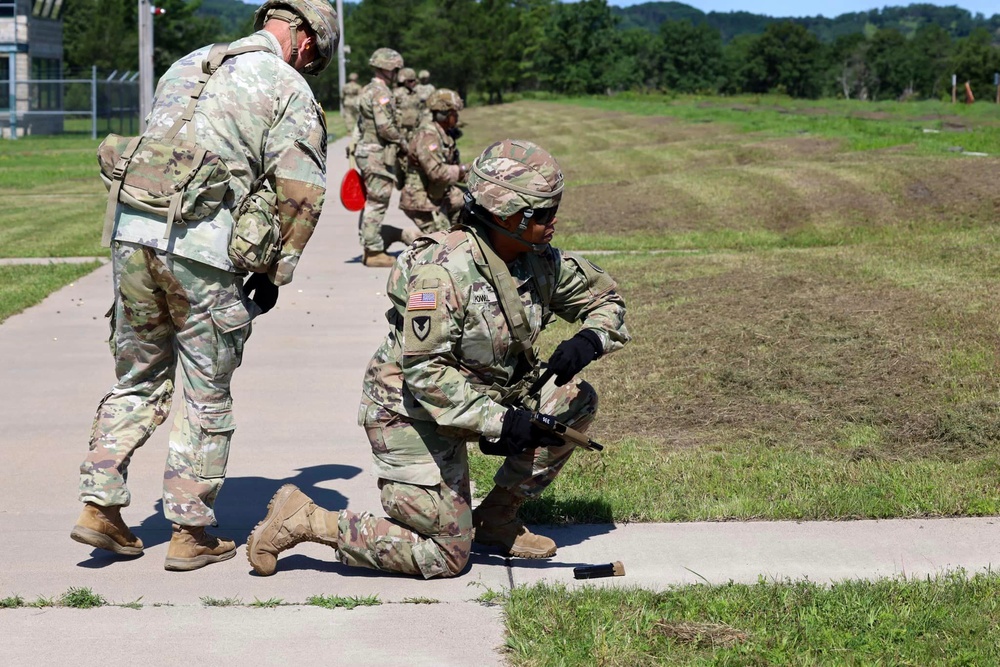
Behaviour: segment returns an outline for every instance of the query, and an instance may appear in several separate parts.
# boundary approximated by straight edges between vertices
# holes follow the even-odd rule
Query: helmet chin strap
[[[475,219],[483,223],[493,230],[529,248],[536,254],[540,254],[549,249],[550,244],[535,244],[526,240],[521,236],[527,228],[530,221],[530,216],[525,217],[519,224],[517,233],[511,231],[496,223],[492,216],[482,208],[476,204],[470,193],[466,192],[464,196],[465,203],[464,209]]]

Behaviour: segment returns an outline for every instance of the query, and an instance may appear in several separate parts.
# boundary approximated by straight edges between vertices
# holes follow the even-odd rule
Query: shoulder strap
[[[229,50],[229,42],[214,44],[202,64],[202,71],[195,85],[191,90],[189,102],[182,116],[175,121],[165,136],[165,140],[171,140],[176,136],[184,125],[192,120],[197,103],[208,81],[226,59],[241,54],[258,51],[270,51],[263,45],[246,45]]]
[[[474,240],[486,261],[487,278],[497,292],[502,310],[517,343],[519,350],[524,356],[531,368],[537,367],[538,361],[531,342],[531,331],[529,322],[512,277],[506,264],[487,243],[483,242],[473,230],[467,227],[466,232]]]

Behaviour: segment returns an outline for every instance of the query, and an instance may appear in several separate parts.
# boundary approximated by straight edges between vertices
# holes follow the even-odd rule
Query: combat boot
[[[391,267],[395,264],[395,259],[393,256],[389,255],[383,251],[371,251],[365,248],[362,261],[365,266],[380,268]]]
[[[173,534],[170,541],[164,567],[171,571],[188,571],[198,569],[212,563],[224,561],[233,557],[237,551],[234,541],[218,538],[208,533],[203,526],[182,526],[173,524]]]
[[[71,532],[71,538],[76,541],[97,548],[108,550],[120,555],[137,556],[143,554],[143,542],[131,532],[120,516],[120,506],[103,507],[87,502],[76,524]]]
[[[474,540],[478,544],[501,547],[507,555],[524,558],[547,558],[555,555],[557,547],[554,541],[546,537],[531,533],[517,517],[517,512],[525,499],[516,496],[508,490],[496,486],[473,512]]]
[[[405,227],[401,233],[401,242],[408,246],[412,244],[422,233],[416,228],[412,227]]]
[[[317,542],[334,548],[338,546],[339,529],[338,525],[339,513],[326,510],[317,505],[294,485],[286,484],[279,489],[269,503],[266,516],[254,529],[248,539],[247,548],[248,559],[255,572],[264,576],[272,575],[276,568],[277,554],[305,541]]]

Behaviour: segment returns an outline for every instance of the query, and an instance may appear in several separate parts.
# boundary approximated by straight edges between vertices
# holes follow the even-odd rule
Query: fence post
[[[97,136],[97,70],[96,65],[92,65],[91,88],[92,124],[92,139],[96,140]]]

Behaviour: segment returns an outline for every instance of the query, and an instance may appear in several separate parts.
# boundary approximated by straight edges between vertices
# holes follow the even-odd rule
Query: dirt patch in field
[[[591,370],[600,386],[609,388],[595,432],[609,437],[626,432],[661,440],[668,449],[750,439],[764,445],[840,452],[847,459],[934,457],[961,459],[980,454],[1000,440],[1000,412],[991,402],[964,398],[972,388],[993,396],[998,389],[996,364],[977,373],[952,374],[941,361],[971,340],[990,350],[1000,346],[995,316],[972,315],[950,308],[947,299],[931,299],[919,292],[832,275],[833,269],[789,268],[782,261],[739,258],[728,268],[713,274],[654,284],[642,263],[614,272],[635,311],[629,321],[635,337],[633,348]],[[846,432],[867,428],[878,435],[862,446],[850,445]],[[662,258],[663,263],[676,265],[679,273],[689,270],[690,258]],[[670,275],[661,263],[656,275]]]

